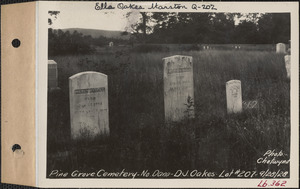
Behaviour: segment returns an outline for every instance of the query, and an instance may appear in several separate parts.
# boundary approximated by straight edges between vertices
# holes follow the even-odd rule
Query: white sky
[[[130,28],[130,25],[136,23],[140,19],[140,15],[138,10],[131,10],[131,15],[128,19],[126,16],[127,11],[105,10],[95,10],[95,3],[89,2],[90,3],[84,2],[78,2],[74,3],[64,2],[57,2],[52,10],[48,11],[60,11],[60,13],[55,21],[53,18],[53,25],[49,26],[54,29],[77,28],[96,29],[107,30],[124,31],[128,28]],[[238,24],[240,20],[236,19],[234,24]],[[149,3],[150,2],[145,2],[144,4]]]
[[[94,9],[95,4],[87,3],[81,3],[67,4],[61,3],[54,9],[51,11],[60,11],[60,14],[58,15],[56,20],[52,19],[54,24],[50,27],[55,29],[74,28],[80,28],[95,29],[108,30],[125,31],[125,28],[131,24],[135,22],[139,19],[138,15],[129,17],[131,18],[126,18],[126,11],[98,11]]]

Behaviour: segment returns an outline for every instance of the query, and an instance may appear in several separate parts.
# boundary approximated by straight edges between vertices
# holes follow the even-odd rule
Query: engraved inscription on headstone
[[[286,45],[283,43],[280,43],[276,44],[276,53],[286,53]]]
[[[291,55],[287,55],[284,57],[286,70],[287,74],[287,78],[290,78],[291,70]]]
[[[193,69],[192,56],[184,56],[176,55],[169,57],[163,58],[164,76],[164,97],[165,119],[166,122],[177,121],[183,120],[185,118],[194,118],[194,98]]]
[[[53,60],[48,60],[48,88],[50,89],[54,89],[58,87],[57,81],[58,77],[57,70],[57,63]]]
[[[227,113],[238,113],[242,111],[242,99],[241,82],[238,80],[231,80],[227,82],[226,83],[226,90],[227,108]]]
[[[92,138],[98,135],[109,135],[109,119],[108,98],[107,75],[101,73],[95,72],[81,72],[70,77],[69,80],[70,106],[71,130],[71,135],[72,139],[85,138]]]

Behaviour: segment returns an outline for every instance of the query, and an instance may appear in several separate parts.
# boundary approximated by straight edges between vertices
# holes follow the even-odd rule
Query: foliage
[[[130,35],[130,40],[125,40],[113,38],[108,38],[101,36],[97,38],[86,36],[76,31],[72,33],[68,31],[56,30],[49,28],[49,55],[76,54],[87,54],[92,53],[98,49],[107,46],[111,40],[116,44],[126,45],[131,44],[144,44],[136,48],[136,52],[150,52],[157,48],[156,51],[168,51],[159,46],[148,46],[145,44],[194,44],[193,49],[188,50],[196,50],[198,44],[273,44],[281,42],[288,43],[290,39],[290,13],[245,14],[233,13],[185,13],[163,12],[145,13],[141,11],[141,17],[139,22],[131,25],[133,33],[123,32],[122,35]],[[49,18],[49,24],[50,26],[60,13],[59,11],[50,11],[49,16],[54,18]],[[237,18],[243,19],[236,26],[235,23]]]
[[[48,115],[47,132],[48,172],[54,169],[66,171],[79,170],[87,172],[96,170],[101,168],[110,171],[119,171],[124,168],[127,170],[138,171],[145,169],[152,170],[158,169],[167,171],[195,169],[212,171],[237,169],[246,170],[273,170],[274,167],[256,165],[256,160],[268,150],[273,149],[289,154],[290,138],[290,82],[286,78],[283,55],[268,51],[235,51],[231,50],[183,51],[137,53],[127,50],[121,51],[96,53],[89,55],[62,55],[48,57],[58,62],[58,84],[61,90],[48,93]],[[70,122],[68,77],[83,71],[97,71],[108,75],[110,137],[105,140],[101,139],[79,143],[70,141]],[[164,125],[164,104],[162,58],[176,54],[182,54],[192,56],[194,68],[194,99],[188,99],[187,106],[193,105],[195,110],[195,118],[170,125]],[[261,104],[260,108],[254,111],[245,111],[241,114],[235,115],[226,115],[226,105],[225,82],[232,79],[240,79],[242,84],[242,97],[246,100],[258,99]],[[67,160],[54,156],[63,151],[68,153]],[[288,167],[281,166],[281,170],[288,170]]]
[[[54,30],[50,28],[48,30],[48,37],[49,35],[48,42],[48,51],[49,55],[68,54],[77,54],[92,53],[95,49],[90,45],[92,40],[94,39],[90,36],[82,36],[84,35],[75,31],[72,34],[68,31],[65,32],[61,30]]]
[[[252,13],[247,14],[233,13],[190,13],[158,12],[153,13],[142,13],[141,21],[134,25],[135,36],[139,36],[138,33],[143,33],[143,37],[138,38],[139,42],[158,43],[174,43],[179,44],[186,43],[190,44],[197,43],[224,44],[226,43],[249,44],[272,44],[280,42],[287,43],[290,38],[290,13],[268,13],[264,14]],[[236,19],[241,19],[241,21],[235,25]]]

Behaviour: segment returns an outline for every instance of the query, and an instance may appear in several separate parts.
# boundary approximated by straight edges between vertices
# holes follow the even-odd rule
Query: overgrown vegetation
[[[168,49],[162,48],[162,44],[166,45],[172,44],[185,45],[192,44],[191,48],[186,50],[198,50],[200,44],[209,44],[213,45],[220,44],[269,44],[284,43],[288,44],[290,39],[290,13],[268,13],[264,14],[254,13],[245,14],[237,13],[186,13],[160,12],[150,13],[140,12],[141,20],[128,28],[131,32],[125,31],[121,34],[129,37],[125,39],[117,38],[111,38],[103,36],[99,36],[94,38],[89,35],[85,35],[75,30],[73,32],[49,29],[49,55],[91,54],[100,48],[107,47],[109,42],[113,41],[115,46],[119,45],[124,46],[132,47],[136,44],[135,51],[138,52],[167,51]],[[48,13],[50,17],[59,17],[59,11],[53,11]],[[49,19],[49,26],[50,28],[55,19]],[[236,22],[240,19],[239,23]]]
[[[274,149],[289,154],[290,138],[290,82],[286,78],[283,56],[270,51],[236,51],[230,50],[182,51],[138,53],[127,50],[120,51],[100,52],[89,55],[65,55],[48,57],[58,62],[58,86],[62,89],[48,92],[47,155],[47,176],[52,169],[67,171],[79,170],[84,171],[94,171],[100,169],[105,169],[111,171],[119,171],[123,169],[134,171],[142,171],[143,169],[169,171],[194,169],[214,171],[237,169],[254,170],[259,170],[268,168],[277,170],[277,166],[258,166],[255,161],[268,150]],[[70,122],[68,77],[83,71],[96,71],[108,75],[110,137],[106,138],[99,137],[92,140],[76,141],[70,141]],[[164,122],[164,106],[162,58],[176,54],[193,56],[194,72],[194,85],[195,93],[193,101],[195,109],[195,118],[166,126]],[[226,115],[226,105],[225,82],[232,79],[241,80],[243,100],[259,100],[260,108],[252,111],[246,111],[237,115]],[[289,170],[288,166],[281,166],[281,169]]]

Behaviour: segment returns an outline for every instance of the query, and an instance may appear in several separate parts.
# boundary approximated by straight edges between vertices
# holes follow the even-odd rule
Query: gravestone
[[[242,96],[241,85],[241,81],[237,80],[231,80],[227,82],[226,83],[226,90],[227,108],[227,113],[229,114],[233,113],[237,113],[242,112]]]
[[[289,40],[288,48],[287,52],[290,56],[291,52],[291,40]]]
[[[288,55],[284,56],[286,70],[287,74],[287,78],[290,78],[291,70],[291,55]]]
[[[164,97],[165,119],[166,122],[178,121],[182,120],[186,118],[194,118],[194,98],[193,69],[192,56],[187,56],[176,55],[169,57],[163,58],[164,76]]]
[[[58,86],[57,81],[58,77],[57,68],[57,63],[53,60],[48,60],[48,88],[51,89],[56,89]]]
[[[113,45],[113,42],[109,42],[109,47],[113,47],[114,43]]]
[[[101,73],[88,71],[90,72],[82,72],[74,75],[69,78],[70,109],[71,127],[71,139],[77,139],[81,138],[90,139],[100,135],[109,135],[109,119],[108,94],[107,79],[107,75]]]
[[[276,43],[276,53],[286,53],[286,45],[282,43],[278,43],[277,45]]]

